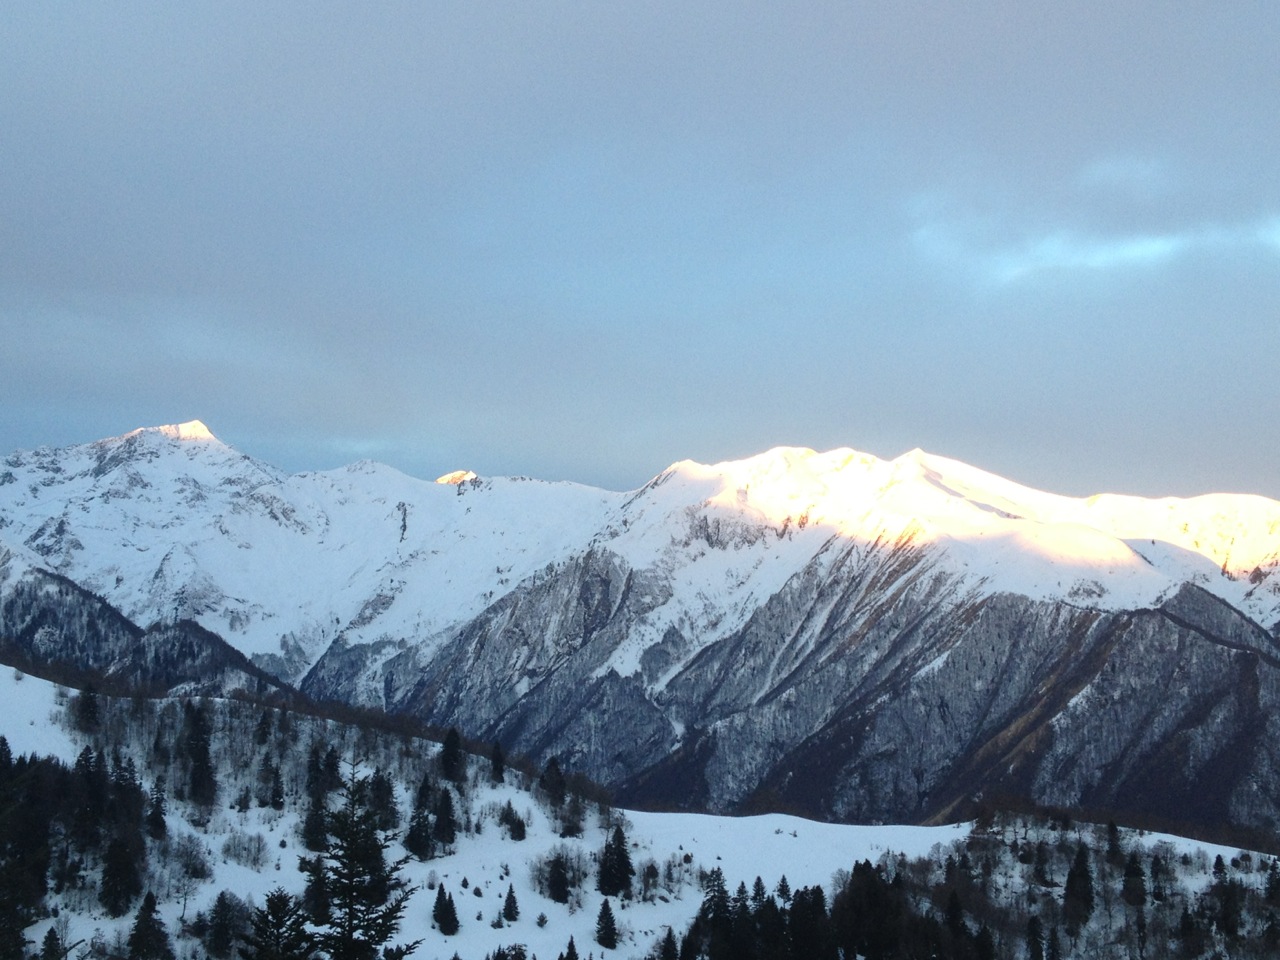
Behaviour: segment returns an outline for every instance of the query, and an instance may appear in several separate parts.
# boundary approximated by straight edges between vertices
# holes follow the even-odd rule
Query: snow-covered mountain
[[[138,625],[190,618],[308,694],[421,715],[540,757],[553,754],[634,799],[704,808],[788,807],[840,818],[921,819],[950,815],[986,789],[1057,803],[1132,804],[1169,815],[1280,816],[1280,802],[1256,781],[1277,768],[1280,640],[1280,502],[1240,494],[1157,500],[1104,495],[1081,500],[1035,491],[945,458],[914,451],[889,462],[855,452],[780,448],[746,460],[709,466],[680,461],[633,493],[456,472],[432,484],[370,462],[292,477],[234,451],[195,421],[78,446],[15,453],[0,464],[0,590],[12,590],[28,569],[48,568],[107,600]],[[1212,772],[1214,797],[1201,812],[1186,806]]]

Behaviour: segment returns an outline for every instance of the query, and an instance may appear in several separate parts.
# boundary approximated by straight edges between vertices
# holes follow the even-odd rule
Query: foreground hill
[[[852,826],[819,823],[781,815],[740,818],[621,811],[588,798],[589,784],[515,766],[413,736],[221,698],[116,699],[65,689],[6,668],[0,677],[0,953],[18,958],[23,937],[30,952],[107,960],[143,955],[130,944],[154,896],[155,917],[178,957],[235,957],[273,895],[305,908],[311,933],[327,932],[340,895],[337,872],[319,887],[308,864],[327,860],[342,841],[350,786],[364,782],[352,804],[376,817],[377,833],[408,898],[389,943],[418,943],[415,958],[557,957],[573,938],[580,957],[834,960],[837,949],[874,960],[905,955],[969,958],[1130,956],[1267,957],[1280,945],[1280,865],[1269,855],[1064,820],[1006,816],[954,827]],[[620,835],[629,867],[611,892],[602,890],[612,843]],[[457,930],[434,914],[440,898],[448,898]],[[600,930],[607,901],[616,943]]]
[[[84,589],[73,605],[103,603],[141,630],[190,622],[232,649],[309,696],[409,714],[540,759],[552,756],[612,788],[623,802],[698,810],[793,810],[829,819],[923,821],[961,818],[984,796],[1201,823],[1273,828],[1280,819],[1280,504],[1260,497],[1225,495],[1158,501],[1108,495],[1077,500],[1031,490],[973,468],[915,450],[891,462],[843,449],[826,453],[784,448],[731,464],[678,463],[626,495],[562,483],[450,475],[445,483],[424,483],[370,462],[327,473],[288,476],[232,450],[197,423],[143,430],[84,446],[13,453],[0,467],[0,599],[53,595],[30,585],[52,572]],[[50,610],[8,606],[0,629],[31,646]]]

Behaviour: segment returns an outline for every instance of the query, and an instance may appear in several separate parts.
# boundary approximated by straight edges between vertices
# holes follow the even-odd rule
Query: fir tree
[[[30,942],[24,935],[24,930],[27,925],[27,921],[15,898],[12,894],[12,879],[0,873],[0,957],[8,957],[21,958],[26,956],[26,945]]]
[[[1089,861],[1089,850],[1083,843],[1078,846],[1073,864],[1068,873],[1064,887],[1063,900],[1063,916],[1072,937],[1077,936],[1081,927],[1088,922],[1094,908],[1094,896],[1092,874]]]
[[[1125,902],[1131,907],[1142,907],[1146,901],[1146,892],[1145,875],[1136,851],[1131,851],[1125,866],[1122,885],[1122,896]]]
[[[553,810],[559,810],[565,801],[566,782],[558,761],[555,757],[550,757],[537,783]]]
[[[562,854],[557,853],[552,856],[548,868],[548,894],[553,901],[566,904],[569,900],[569,881],[567,865]]]
[[[565,838],[580,837],[583,831],[584,809],[582,798],[577,791],[571,791],[568,795],[568,804],[562,808],[560,837]]]
[[[326,849],[328,844],[328,816],[323,792],[319,796],[312,797],[303,820],[301,831],[304,847],[311,852],[320,852]]]
[[[150,793],[146,817],[146,832],[154,840],[161,840],[167,834],[167,825],[166,818],[167,808],[165,794],[165,781],[163,776],[157,778]]]
[[[223,958],[230,955],[238,931],[239,917],[243,909],[243,905],[233,900],[233,895],[224,889],[217,895],[210,913],[206,943],[209,954],[217,958]]]
[[[272,725],[272,714],[270,709],[264,709],[255,728],[253,736],[254,743],[258,746],[265,746],[270,736]]]
[[[142,883],[137,864],[129,843],[122,836],[115,836],[108,845],[103,860],[103,869],[99,895],[99,900],[110,916],[115,917],[124,916],[135,897],[141,892]]]
[[[99,702],[95,687],[91,684],[86,684],[85,688],[72,700],[72,712],[73,722],[77,730],[90,734],[97,733],[100,728],[100,711]]]
[[[729,899],[722,871],[719,867],[715,867],[707,875],[704,882],[704,897],[698,916],[714,926],[727,926],[730,919]]]
[[[421,810],[426,811],[432,807],[432,799],[434,790],[434,786],[429,769],[424,774],[415,794],[413,808],[416,811]]]
[[[458,933],[460,924],[455,905],[452,896],[446,892],[443,883],[437,889],[437,894],[432,914],[432,918],[440,932],[445,936],[452,936]]]
[[[601,855],[598,876],[598,889],[605,897],[629,895],[631,879],[634,875],[634,869],[631,862],[626,839],[620,825],[615,825],[614,831],[605,845]]]
[[[466,759],[461,747],[460,736],[456,728],[451,727],[447,732],[439,756],[439,764],[441,776],[445,779],[460,785],[465,781],[467,770]]]
[[[395,830],[399,825],[399,814],[395,801],[394,786],[389,777],[379,769],[375,771],[369,782],[369,807],[375,817],[377,828],[383,831]]]
[[[250,919],[250,932],[244,937],[245,945],[239,952],[243,960],[311,960],[315,952],[315,938],[306,928],[306,920],[301,901],[278,886],[267,895],[264,907],[256,909]]]
[[[1050,931],[1050,933],[1046,950],[1046,960],[1063,960],[1060,936],[1056,927]]]
[[[509,887],[504,902],[502,914],[504,920],[508,922],[515,922],[519,916],[519,908],[514,892],[513,885],[509,884]]]
[[[679,954],[679,948],[672,928],[669,925],[659,948],[658,955],[658,960],[678,960]]]
[[[62,941],[55,929],[51,927],[47,932],[43,940],[39,960],[65,960],[65,954]]]
[[[495,740],[492,745],[490,757],[490,779],[492,784],[499,785],[505,783],[505,756],[500,742]]]
[[[434,844],[429,814],[423,809],[416,809],[412,815],[403,841],[405,848],[409,853],[420,861],[424,861],[432,858],[434,854]]]
[[[569,941],[563,956],[564,960],[579,960],[575,944],[574,939],[571,935]]]
[[[443,847],[447,848],[452,847],[456,839],[456,824],[451,791],[447,788],[442,788],[438,793],[433,826],[433,839]]]
[[[138,910],[133,927],[128,938],[128,960],[176,960],[165,926],[158,916],[156,900],[152,893],[148,892]]]
[[[792,898],[792,893],[785,874],[783,874],[778,882],[776,890],[778,898],[783,904],[789,904]]]
[[[269,805],[273,810],[280,811],[284,809],[285,802],[283,778],[279,765],[273,764],[271,781],[269,791]]]
[[[1033,915],[1028,920],[1026,933],[1027,953],[1028,960],[1045,960],[1044,953],[1044,943],[1043,924],[1039,917]]]
[[[596,926],[596,942],[608,949],[615,949],[618,943],[616,924],[610,904],[609,898],[605,896],[598,914]]]
[[[375,960],[379,951],[396,933],[408,899],[413,892],[399,876],[405,861],[387,862],[385,854],[390,842],[377,831],[376,818],[363,799],[367,796],[367,781],[354,779],[354,774],[343,783],[341,806],[329,815],[329,847],[318,858],[329,908],[328,926],[317,935],[317,944],[334,960]],[[405,954],[416,947],[416,943],[392,949]]]
[[[217,798],[217,785],[210,752],[211,729],[204,707],[187,702],[184,706],[184,725],[183,748],[189,764],[187,797],[191,802],[206,808],[212,807]]]

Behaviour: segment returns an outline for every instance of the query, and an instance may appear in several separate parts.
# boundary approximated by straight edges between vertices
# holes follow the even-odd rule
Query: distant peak
[[[158,432],[172,439],[184,441],[216,441],[217,439],[205,424],[200,419],[194,419],[183,423],[174,425],[167,425],[157,428]]]
[[[456,470],[438,477],[435,482],[438,484],[453,485],[459,485],[465,482],[475,479],[477,475],[473,472],[468,470]]]

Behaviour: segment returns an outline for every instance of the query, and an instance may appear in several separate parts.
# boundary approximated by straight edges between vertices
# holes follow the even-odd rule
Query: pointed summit
[[[125,439],[149,434],[161,436],[171,440],[199,442],[218,442],[218,439],[200,419],[194,419],[183,423],[139,428],[124,435],[121,439]]]
[[[217,439],[204,422],[198,419],[194,419],[180,424],[163,426],[159,428],[160,432],[173,439],[188,441],[216,441]]]

